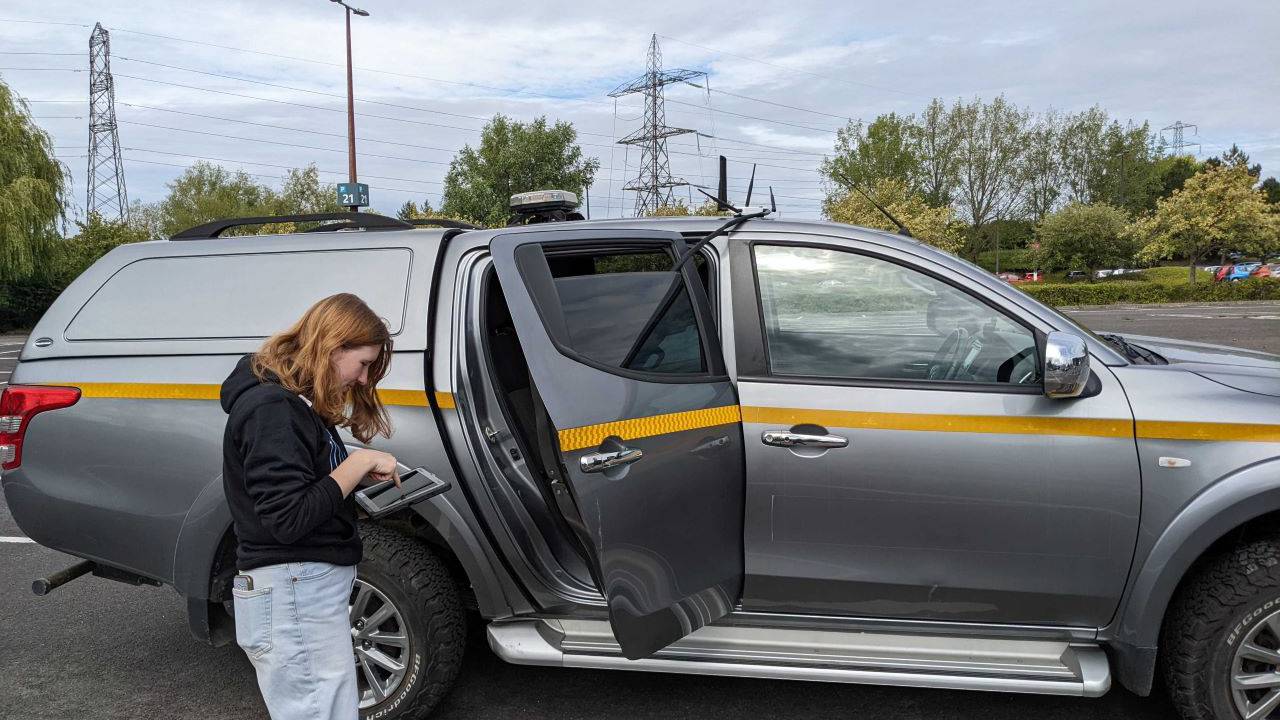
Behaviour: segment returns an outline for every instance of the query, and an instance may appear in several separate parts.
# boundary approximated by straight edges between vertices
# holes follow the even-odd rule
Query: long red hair
[[[356,438],[367,444],[377,433],[389,437],[391,433],[390,418],[377,393],[376,384],[385,376],[391,359],[392,341],[388,327],[357,295],[341,292],[318,301],[291,327],[268,338],[254,356],[251,369],[259,379],[266,381],[269,373],[275,375],[282,387],[311,399],[315,411],[329,424],[347,427]],[[378,357],[369,365],[367,385],[357,384],[345,391],[336,379],[330,356],[334,351],[369,345],[380,347]]]

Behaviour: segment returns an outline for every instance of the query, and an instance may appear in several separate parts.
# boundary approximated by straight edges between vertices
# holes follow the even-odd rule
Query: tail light
[[[23,438],[31,418],[41,412],[71,406],[79,400],[81,393],[80,388],[70,387],[31,386],[18,385],[6,387],[0,395],[0,468],[7,471],[17,468],[21,464]]]

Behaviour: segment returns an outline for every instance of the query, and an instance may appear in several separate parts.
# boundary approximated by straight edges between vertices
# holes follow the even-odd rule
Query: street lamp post
[[[330,0],[345,8],[346,30],[347,92],[349,171],[349,182],[354,193],[358,187],[357,180],[354,107],[353,92],[353,75],[351,33],[351,18],[352,14],[368,18],[369,13],[362,9],[351,7],[341,0]],[[360,205],[354,204],[349,206],[351,211],[358,212]]]

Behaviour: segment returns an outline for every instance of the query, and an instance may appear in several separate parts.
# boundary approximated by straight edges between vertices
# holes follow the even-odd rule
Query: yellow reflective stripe
[[[47,381],[39,384],[78,387],[85,398],[200,400],[217,400],[220,396],[221,384],[137,383],[92,383]],[[427,407],[426,393],[420,390],[380,389],[377,393],[385,405],[394,406]],[[448,399],[452,408],[452,396]]]
[[[1162,439],[1204,441],[1271,442],[1280,443],[1280,425],[1271,424],[1217,423],[1205,423],[1178,421],[1141,421],[1136,422],[1137,428],[1137,437],[1145,439]]]
[[[740,422],[739,406],[734,405],[657,415],[565,429],[557,432],[562,452],[567,452],[597,446],[610,436],[616,436],[624,440],[629,440]]]
[[[147,383],[55,383],[51,382],[44,384],[73,386],[80,388],[82,397],[89,398],[143,399],[215,400],[219,399],[221,386],[216,384],[169,384]]]
[[[436,392],[434,394],[437,406],[442,409],[456,409],[456,403],[453,394],[446,392]]]
[[[907,431],[1081,436],[1125,438],[1133,435],[1132,421],[1127,419],[1101,419],[1031,416],[997,416],[867,412],[763,407],[743,407],[743,422],[774,424],[786,427],[802,424],[857,429],[896,430]]]

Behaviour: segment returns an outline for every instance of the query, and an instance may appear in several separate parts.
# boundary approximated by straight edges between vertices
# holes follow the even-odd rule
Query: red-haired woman
[[[335,428],[341,425],[366,444],[377,434],[390,435],[389,418],[375,391],[391,360],[392,343],[387,326],[359,297],[340,293],[317,302],[292,327],[269,338],[256,353],[243,357],[221,387],[221,405],[229,416],[224,435],[223,482],[238,541],[237,568],[233,589],[237,641],[253,663],[264,700],[273,720],[312,719],[357,720],[358,698],[348,608],[362,549],[351,493],[368,477],[374,481],[399,480],[394,456],[367,448],[348,454]]]

